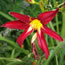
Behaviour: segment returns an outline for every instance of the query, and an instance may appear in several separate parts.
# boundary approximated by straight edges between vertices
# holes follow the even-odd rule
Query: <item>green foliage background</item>
[[[36,43],[37,49],[40,56],[40,60],[35,60],[33,57],[33,55],[31,45],[31,39],[33,35],[35,32],[31,35],[26,38],[23,44],[24,47],[22,48],[19,47],[16,41],[16,40],[18,37],[23,31],[23,30],[8,29],[6,28],[0,28],[0,65],[32,65],[33,61],[37,62],[37,65],[65,65],[65,30],[64,31],[65,25],[65,10],[62,10],[62,6],[61,5],[60,10],[59,12],[54,19],[53,18],[52,22],[50,22],[47,26],[51,28],[55,31],[61,36],[63,37],[64,41],[64,42],[60,42],[55,40],[47,35],[45,35],[47,43],[48,43],[48,47],[50,52],[50,55],[47,61],[45,58],[45,55],[44,54],[38,46],[37,43],[37,41],[35,41]],[[6,22],[11,21],[16,19],[14,18],[7,13],[10,12],[14,12],[12,11],[17,12],[23,14],[25,14],[33,17],[37,17],[38,14],[42,12],[39,6],[35,4],[33,5],[28,3],[24,0],[0,0],[0,25],[4,24]],[[44,11],[56,9],[58,5],[64,3],[65,1],[65,0],[50,0],[46,1],[48,0],[43,0],[44,4]],[[35,0],[38,2],[41,0]]]

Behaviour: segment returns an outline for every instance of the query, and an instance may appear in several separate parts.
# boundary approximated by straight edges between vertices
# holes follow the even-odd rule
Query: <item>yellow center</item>
[[[30,26],[31,24],[32,28],[36,30],[41,28],[43,26],[41,22],[39,21],[41,20],[36,19],[32,21],[31,20]]]

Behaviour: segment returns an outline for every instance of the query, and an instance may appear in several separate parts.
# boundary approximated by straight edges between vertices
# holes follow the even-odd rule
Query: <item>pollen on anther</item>
[[[33,29],[39,29],[43,26],[41,22],[39,21],[41,20],[35,19],[32,21],[31,21],[30,25],[31,25]]]

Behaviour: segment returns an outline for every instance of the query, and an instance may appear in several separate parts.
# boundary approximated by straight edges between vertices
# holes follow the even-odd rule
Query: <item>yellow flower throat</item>
[[[35,19],[32,21],[31,20],[30,26],[31,24],[32,28],[36,30],[42,28],[43,25],[42,24],[40,21],[41,20]]]

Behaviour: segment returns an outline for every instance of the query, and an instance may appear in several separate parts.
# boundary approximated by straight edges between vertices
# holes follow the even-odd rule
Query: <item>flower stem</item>
[[[57,0],[53,0],[53,4],[55,5],[56,1]]]
[[[56,54],[56,65],[58,65],[58,58]]]
[[[65,37],[65,28],[64,30],[65,26],[65,12],[63,12],[62,15],[63,15],[63,19],[61,20],[63,20],[62,29],[61,34],[64,39]]]
[[[55,31],[54,27],[52,23],[53,22],[49,22],[49,24],[53,31],[54,30]]]
[[[15,54],[15,49],[13,49],[11,54],[11,58],[14,58]]]
[[[58,15],[56,15],[56,22],[57,32],[59,35],[59,28],[58,19]]]

